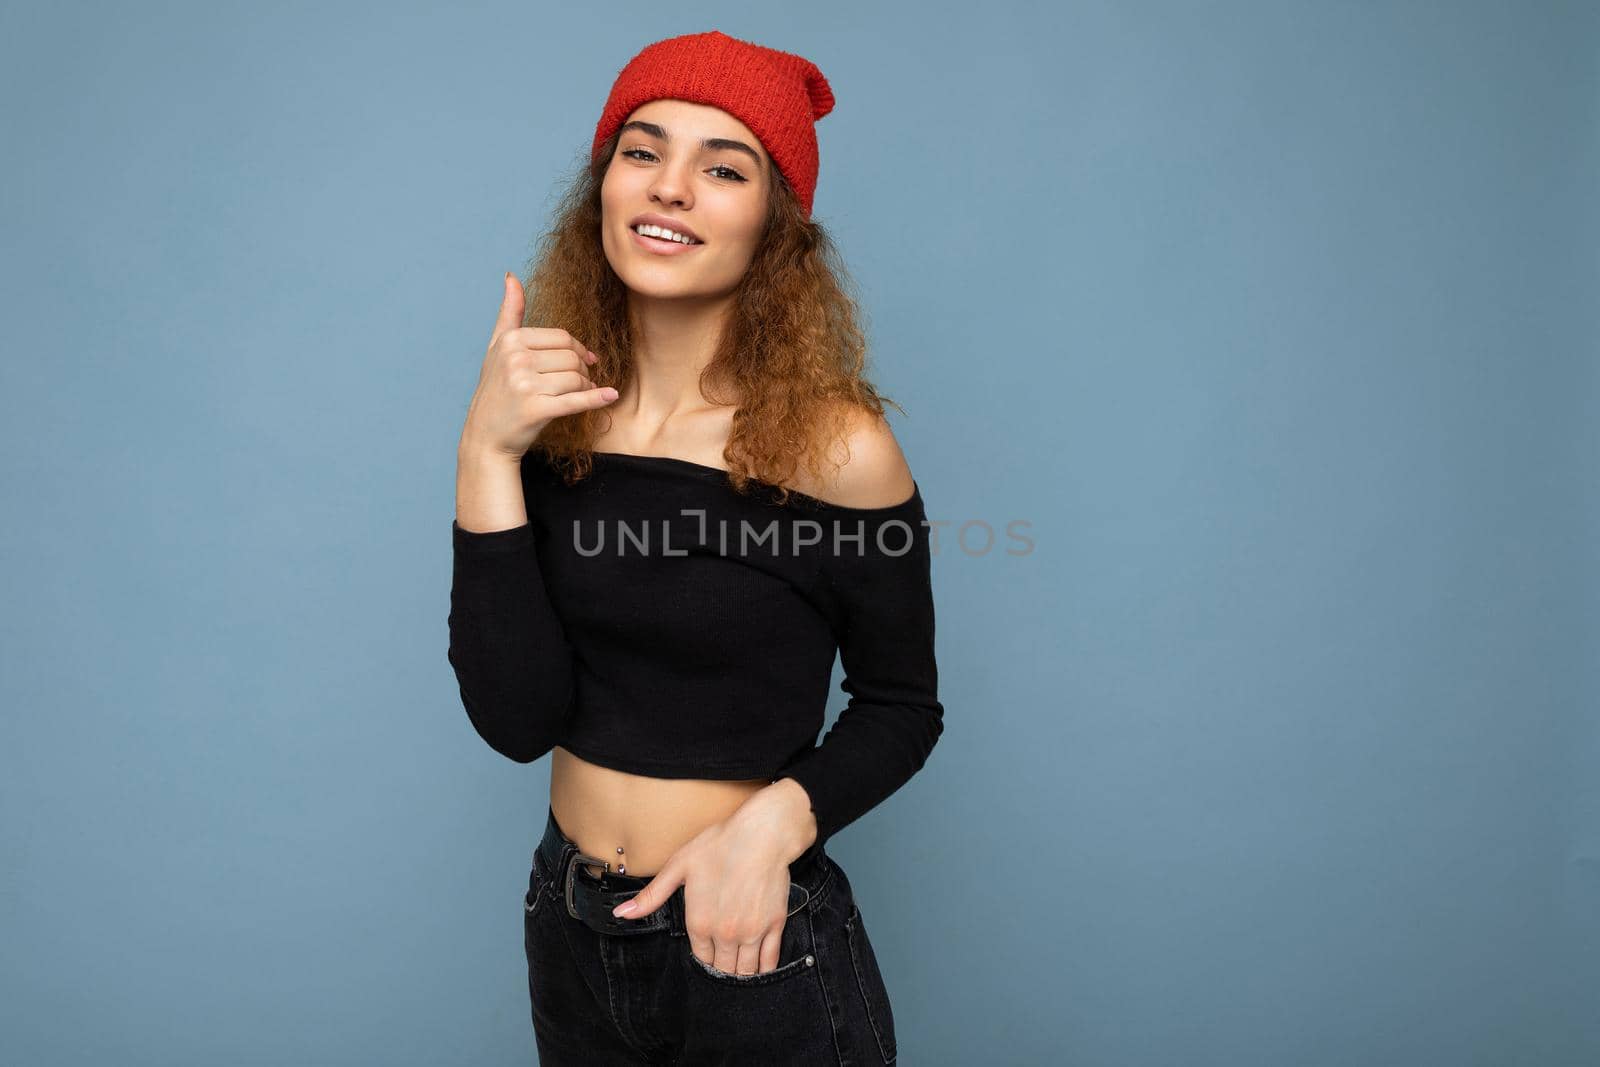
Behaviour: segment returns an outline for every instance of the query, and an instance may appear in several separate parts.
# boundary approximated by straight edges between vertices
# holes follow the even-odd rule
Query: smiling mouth
[[[700,238],[689,233],[647,222],[640,222],[628,228],[639,235],[674,243],[690,246],[704,243]],[[673,233],[677,237],[666,237],[656,233],[644,233],[646,229]]]
[[[666,255],[682,254],[703,246],[704,242],[686,243],[666,238],[661,238],[639,233],[638,230],[630,227],[629,232],[634,241],[643,249],[653,254]]]

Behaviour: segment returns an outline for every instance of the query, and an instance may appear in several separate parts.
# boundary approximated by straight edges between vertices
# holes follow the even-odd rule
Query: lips
[[[662,256],[672,256],[692,252],[705,246],[701,244],[689,245],[665,239],[644,236],[629,228],[630,237],[635,246],[650,254]]]
[[[632,218],[628,224],[630,231],[641,224],[647,224],[671,230],[679,234],[690,238],[699,243],[704,243],[704,239],[685,223],[657,213],[647,212]]]

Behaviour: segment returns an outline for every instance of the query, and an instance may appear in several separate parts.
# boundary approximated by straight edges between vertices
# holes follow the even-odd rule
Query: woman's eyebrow
[[[762,162],[760,155],[749,145],[741,141],[724,138],[706,138],[701,141],[702,149],[739,151],[748,155],[759,167]],[[657,124],[633,119],[623,124],[620,130],[636,129],[645,134],[664,141],[670,141],[670,137],[664,128]]]

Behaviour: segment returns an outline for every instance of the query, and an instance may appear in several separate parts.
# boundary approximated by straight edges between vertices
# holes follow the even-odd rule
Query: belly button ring
[[[625,865],[619,861],[618,874],[625,874]],[[624,851],[623,846],[618,846],[616,850],[620,856]]]

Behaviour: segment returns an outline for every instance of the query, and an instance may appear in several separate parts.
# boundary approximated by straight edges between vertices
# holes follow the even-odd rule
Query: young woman
[[[549,808],[523,910],[533,1028],[542,1064],[894,1063],[896,1041],[890,1001],[846,873],[823,849],[828,837],[886,799],[923,766],[940,733],[928,530],[920,490],[883,416],[884,400],[862,376],[865,343],[829,237],[810,216],[818,163],[814,124],[834,106],[829,84],[810,61],[711,31],[663,40],[643,49],[618,75],[595,133],[589,164],[560,207],[525,289],[511,274],[459,443],[449,656],[471,724],[493,749],[522,763],[553,752]],[[818,746],[834,655],[842,658],[850,702]]]

